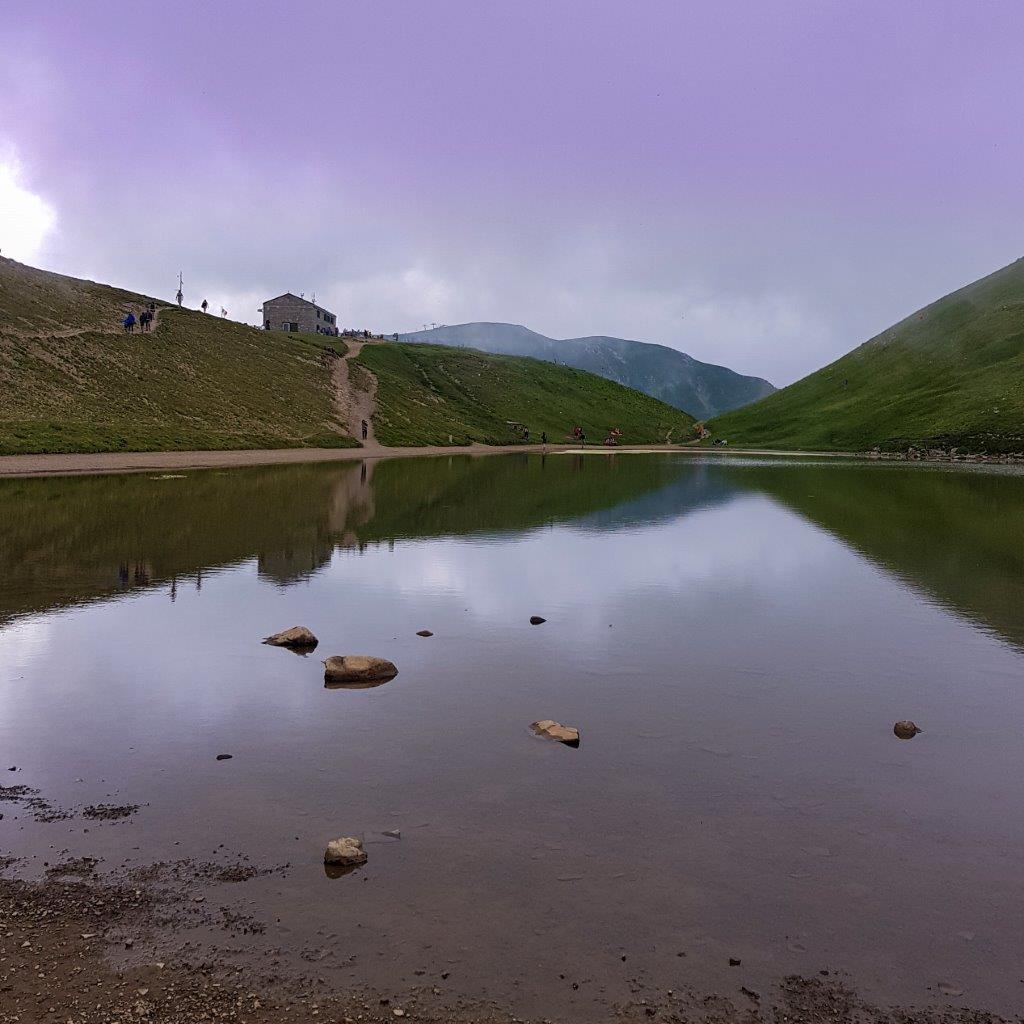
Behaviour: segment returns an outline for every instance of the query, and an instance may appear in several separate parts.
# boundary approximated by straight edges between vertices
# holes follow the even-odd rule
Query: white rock
[[[368,859],[360,839],[353,837],[341,837],[329,842],[325,851],[324,861],[328,864],[343,866],[353,866],[365,863]]]

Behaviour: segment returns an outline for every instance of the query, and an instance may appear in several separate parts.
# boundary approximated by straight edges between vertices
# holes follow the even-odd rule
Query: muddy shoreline
[[[286,936],[277,935],[261,950],[253,940],[273,926],[247,896],[247,886],[258,879],[287,877],[291,864],[266,865],[219,847],[205,860],[191,856],[139,865],[127,855],[131,838],[124,834],[125,863],[111,868],[100,859],[60,849],[43,861],[0,854],[0,1024],[64,1021],[98,1024],[133,1021],[185,1024],[209,1020],[257,1023],[322,1020],[350,1024],[404,1020],[456,1024],[572,1020],[661,1021],[705,1021],[720,1024],[837,1024],[1005,1024],[1001,1016],[950,1004],[959,994],[942,992],[930,1007],[879,1007],[859,997],[851,979],[823,968],[814,978],[788,974],[760,991],[737,982],[738,992],[715,992],[687,986],[654,991],[643,982],[643,960],[629,968],[636,973],[632,1001],[606,1001],[600,1011],[526,1018],[515,1008],[463,993],[450,971],[416,971],[416,979],[397,977],[386,992],[359,981],[359,947],[346,948],[334,935],[323,936],[335,957],[352,963],[351,977],[343,981],[321,961],[325,950],[301,952],[307,969],[298,968]],[[61,808],[25,785],[0,787],[5,814],[0,828],[28,818],[49,828],[75,818],[116,828],[139,811],[135,804]]]
[[[323,462],[354,461],[393,458],[416,458],[460,455],[533,454],[576,452],[582,449],[574,445],[530,445],[522,444],[498,446],[478,445],[444,447],[436,446],[391,448],[373,444],[359,448],[247,450],[233,451],[185,451],[10,455],[0,456],[0,478],[135,473]],[[589,454],[613,454],[619,452],[660,452],[695,455],[746,455],[788,457],[838,458],[843,459],[861,457],[853,453],[703,448],[693,446],[625,445],[613,448],[594,445],[583,450]]]
[[[246,958],[243,939],[254,923],[239,919],[222,925],[224,940],[220,945],[176,942],[175,933],[200,919],[217,916],[205,898],[192,895],[195,883],[209,880],[210,866],[191,861],[153,866],[152,870],[104,874],[86,857],[51,865],[42,881],[19,879],[17,863],[6,862],[0,885],[0,1017],[2,1024],[59,1021],[105,1024],[135,1020],[183,1024],[207,1020],[261,1024],[284,1021],[391,1022],[404,1019],[426,1022],[521,1022],[512,1009],[464,998],[441,980],[382,993],[354,984],[341,988],[317,974],[265,968]],[[771,1022],[898,1022],[902,1024],[1002,1024],[1003,1018],[980,1011],[950,1007],[875,1007],[861,1000],[842,978],[786,976],[771,993],[742,988],[740,997],[689,990],[667,990],[656,997],[608,1007],[606,1019],[626,1021],[712,1021],[728,1024]],[[244,876],[233,881],[226,865],[220,885],[244,885]]]

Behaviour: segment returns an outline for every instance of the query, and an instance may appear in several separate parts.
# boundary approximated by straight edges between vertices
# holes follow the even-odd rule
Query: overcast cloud
[[[1019,2],[764,2],[505,3],[470,0],[285,3],[6,2],[0,22],[0,251],[45,267],[171,297],[182,269],[187,303],[227,307],[232,317],[256,323],[260,300],[286,290],[314,292],[349,325],[391,331],[472,320],[513,321],[555,337],[607,334],[659,342],[784,384],[823,364],[919,306],[1020,256],[1024,220],[1023,7]]]

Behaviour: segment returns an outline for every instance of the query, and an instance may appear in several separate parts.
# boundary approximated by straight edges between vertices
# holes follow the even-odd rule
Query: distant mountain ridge
[[[702,362],[680,351],[662,345],[604,336],[597,336],[559,340],[545,336],[520,325],[501,323],[475,322],[400,335],[401,341],[473,348],[489,353],[525,356],[578,368],[632,388],[701,419],[739,408],[775,392],[774,386],[762,378],[742,375],[726,367]]]

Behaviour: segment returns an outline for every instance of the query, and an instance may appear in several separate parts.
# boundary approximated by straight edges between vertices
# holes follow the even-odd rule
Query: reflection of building
[[[337,318],[334,314],[308,300],[289,292],[264,302],[262,308],[264,329],[283,331],[317,333],[333,336],[338,336]]]
[[[308,548],[284,550],[258,554],[257,570],[260,578],[285,586],[307,579],[330,561],[334,546],[327,538],[313,542]]]

